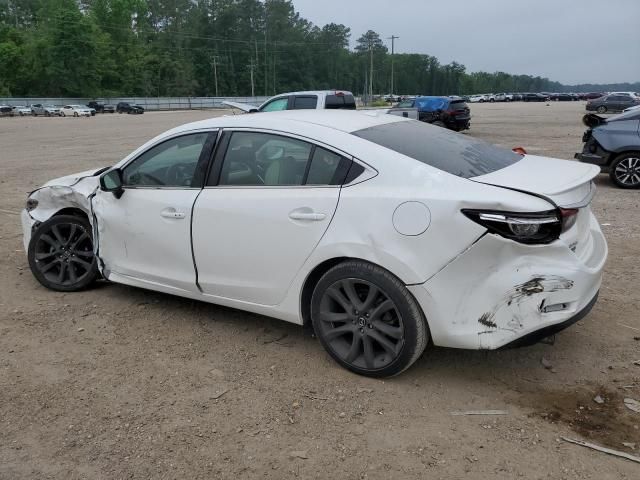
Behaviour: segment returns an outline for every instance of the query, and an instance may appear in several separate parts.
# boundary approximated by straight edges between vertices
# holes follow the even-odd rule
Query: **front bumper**
[[[589,230],[579,254],[574,253],[575,245],[568,245],[561,239],[547,245],[523,245],[492,234],[486,234],[473,245],[425,283],[408,287],[421,306],[427,319],[434,345],[471,349],[497,349],[539,332],[546,335],[555,326],[563,325],[581,312],[588,310],[601,285],[602,272],[607,255],[607,245],[596,218],[589,212]]]

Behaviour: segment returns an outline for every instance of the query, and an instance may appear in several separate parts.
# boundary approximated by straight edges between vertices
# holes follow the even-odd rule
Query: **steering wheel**
[[[191,182],[191,177],[190,173],[185,165],[179,164],[175,164],[168,168],[167,173],[167,185],[186,186],[190,186]]]

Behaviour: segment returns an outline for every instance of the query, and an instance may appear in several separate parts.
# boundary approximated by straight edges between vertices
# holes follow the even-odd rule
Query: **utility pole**
[[[387,39],[391,39],[392,43],[391,65],[391,89],[390,94],[394,96],[394,57],[395,49],[394,47],[395,39],[401,38],[400,37],[393,35]]]
[[[370,62],[369,86],[369,96],[372,101],[373,95],[373,46],[372,41],[373,40],[369,39]]]
[[[217,67],[217,61],[219,57],[217,56],[213,56],[212,59],[212,64],[214,71],[215,92],[215,97],[219,97],[218,90]]]
[[[253,61],[253,59],[252,59],[250,64],[248,65],[250,69],[251,81],[251,96],[254,97],[255,97],[254,75],[254,69],[256,66]]]

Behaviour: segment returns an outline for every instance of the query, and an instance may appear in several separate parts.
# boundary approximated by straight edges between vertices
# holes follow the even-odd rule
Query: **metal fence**
[[[97,101],[102,103],[115,105],[120,102],[125,102],[142,106],[147,110],[151,111],[170,110],[179,110],[229,108],[222,104],[223,101],[231,101],[253,105],[259,105],[265,101],[268,97],[258,96],[260,97],[110,97],[88,98],[54,98],[56,97],[42,98],[27,97],[19,98],[10,98],[0,97],[0,105],[18,106],[36,104],[48,104],[59,105],[80,104],[84,105],[91,101]]]

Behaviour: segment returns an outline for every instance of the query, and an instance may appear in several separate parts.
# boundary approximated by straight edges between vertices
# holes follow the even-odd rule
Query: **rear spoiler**
[[[590,128],[594,128],[596,127],[607,123],[607,119],[603,117],[599,116],[595,114],[587,114],[585,115],[584,115],[582,120],[584,124],[585,125]]]

